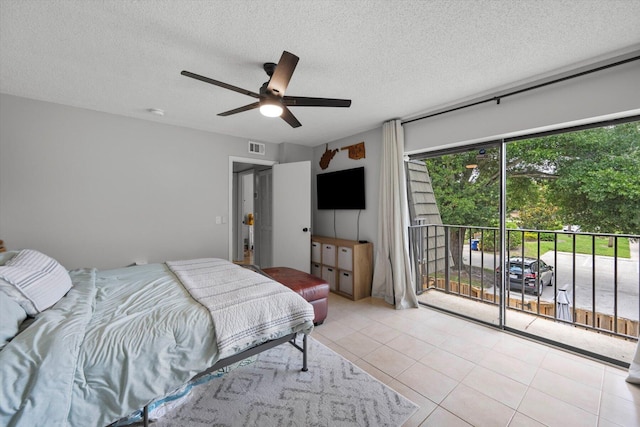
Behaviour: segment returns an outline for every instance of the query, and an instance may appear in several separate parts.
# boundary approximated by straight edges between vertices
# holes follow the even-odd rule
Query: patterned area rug
[[[255,363],[238,368],[205,384],[194,387],[186,403],[170,412],[151,425],[159,427],[172,426],[262,426],[400,426],[417,410],[417,406],[339,355],[313,339],[308,338],[308,372],[301,372],[303,354],[288,343],[259,354]]]

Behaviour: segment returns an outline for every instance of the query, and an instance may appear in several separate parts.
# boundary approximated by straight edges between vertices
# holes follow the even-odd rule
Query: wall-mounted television
[[[365,182],[364,167],[357,168],[319,174],[316,176],[317,182],[317,209],[343,210],[350,209],[356,210],[365,209]]]

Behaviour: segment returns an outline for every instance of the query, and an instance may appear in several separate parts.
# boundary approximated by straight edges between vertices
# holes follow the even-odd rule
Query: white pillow
[[[56,260],[34,250],[27,249],[21,251],[2,266],[0,266],[0,289],[15,300],[30,316],[34,316],[55,304],[59,300],[68,292],[72,285],[71,279],[66,269],[59,264]]]

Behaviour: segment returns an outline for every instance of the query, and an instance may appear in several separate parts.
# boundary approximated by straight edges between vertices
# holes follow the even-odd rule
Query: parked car
[[[553,266],[547,264],[542,260],[533,258],[511,257],[509,260],[509,288],[512,290],[524,291],[526,293],[531,293],[534,295],[542,295],[545,286],[551,285],[553,280]],[[499,267],[495,272],[500,273]]]

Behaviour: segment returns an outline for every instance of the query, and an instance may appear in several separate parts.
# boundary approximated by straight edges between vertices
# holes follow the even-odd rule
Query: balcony
[[[639,235],[617,235],[573,232],[507,229],[505,256],[509,261],[504,274],[499,249],[500,236],[498,228],[451,225],[420,224],[410,228],[410,240],[418,297],[421,303],[601,359],[625,367],[632,359],[638,340],[640,309],[640,260],[638,256]]]

